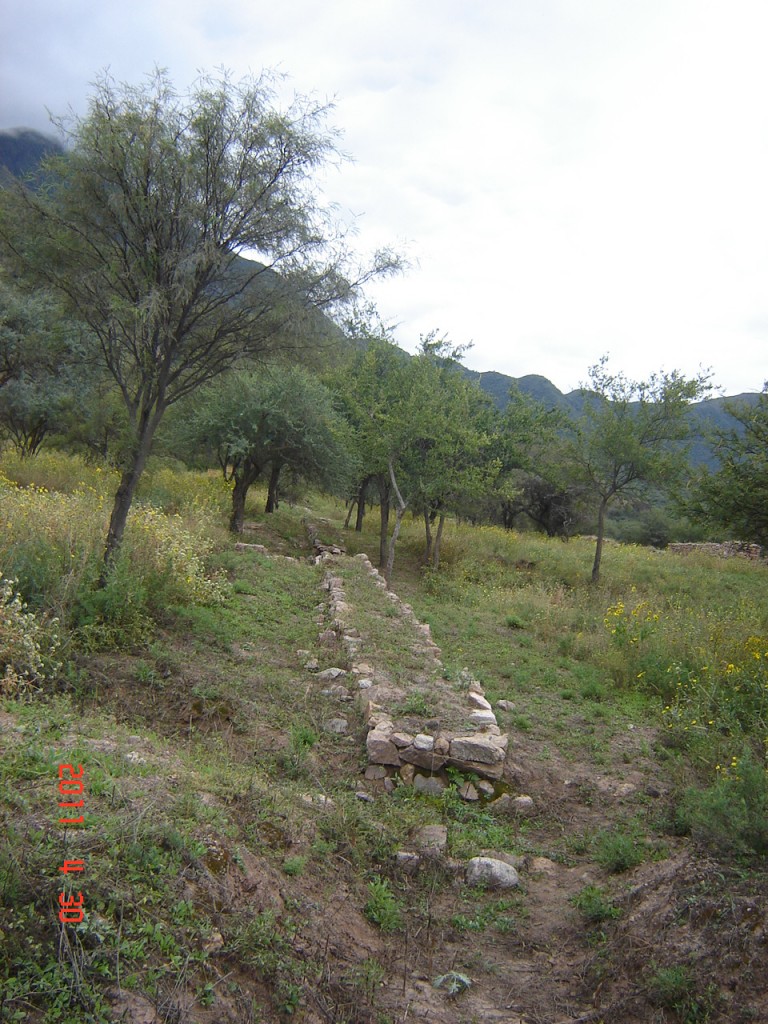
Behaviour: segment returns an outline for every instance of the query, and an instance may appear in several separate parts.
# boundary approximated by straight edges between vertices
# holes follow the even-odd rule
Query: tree
[[[589,370],[590,386],[586,389],[584,412],[574,426],[564,454],[572,467],[574,480],[588,488],[597,503],[597,538],[591,581],[599,581],[607,509],[619,495],[636,493],[649,485],[664,487],[673,484],[685,465],[685,442],[691,433],[687,412],[689,403],[702,397],[710,390],[709,375],[703,374],[687,380],[677,371],[655,374],[646,381],[631,381],[623,373],[609,373],[606,356]]]
[[[48,435],[62,427],[67,408],[77,396],[82,399],[88,376],[89,342],[78,325],[68,320],[50,296],[44,293],[26,294],[7,281],[0,280],[0,432],[9,437],[22,457],[35,455]]]
[[[719,469],[713,473],[703,468],[682,503],[682,510],[693,519],[709,526],[731,531],[734,537],[742,541],[768,545],[768,384],[766,384],[756,403],[727,403],[726,409],[739,425],[730,430],[717,430],[714,440],[714,451],[719,461]]]
[[[356,470],[350,452],[349,427],[333,406],[331,394],[317,378],[299,366],[274,366],[268,372],[232,371],[205,388],[180,413],[177,434],[182,440],[181,448],[198,454],[204,451],[215,457],[227,479],[233,481],[231,532],[242,532],[247,494],[251,486],[269,469],[269,486],[266,512],[273,512],[277,507],[280,476],[286,470],[302,480],[332,489],[343,488]]]
[[[328,107],[299,96],[286,111],[274,106],[274,78],[268,74],[235,85],[225,73],[217,79],[201,78],[187,95],[177,95],[165,73],[159,70],[141,87],[119,86],[105,74],[97,82],[87,115],[57,122],[70,143],[68,153],[46,162],[47,186],[38,192],[17,184],[0,194],[0,237],[16,269],[54,289],[97,338],[103,363],[117,384],[129,419],[131,442],[126,450],[105,546],[106,568],[120,545],[133,496],[166,409],[247,356],[264,356],[288,343],[307,344],[307,310],[347,299],[362,280],[398,267],[390,252],[378,254],[369,270],[354,270],[342,235],[335,230],[312,179],[317,169],[338,156],[334,132],[326,128]]]

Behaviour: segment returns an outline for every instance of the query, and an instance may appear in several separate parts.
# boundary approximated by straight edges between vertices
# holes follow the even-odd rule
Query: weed
[[[402,904],[392,891],[387,880],[377,876],[368,883],[368,898],[363,909],[365,916],[373,923],[377,925],[385,932],[399,931],[402,926]]]
[[[587,922],[591,924],[598,924],[608,920],[618,918],[622,912],[609,901],[603,889],[598,886],[589,885],[585,887],[572,897],[570,901],[574,907],[578,910]]]
[[[643,861],[647,853],[647,845],[636,829],[624,831],[615,830],[602,830],[596,834],[593,845],[594,856],[600,866],[611,873],[621,873],[635,867]]]
[[[650,1001],[659,1006],[673,1011],[684,1024],[703,1024],[710,1019],[716,993],[715,986],[708,985],[702,993],[698,992],[699,984],[688,966],[657,967],[654,973],[648,980],[647,989]]]
[[[284,860],[282,867],[284,873],[289,876],[299,876],[303,874],[307,863],[307,857],[302,855],[295,855]]]

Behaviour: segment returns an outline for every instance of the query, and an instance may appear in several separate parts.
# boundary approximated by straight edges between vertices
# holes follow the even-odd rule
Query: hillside
[[[508,403],[510,387],[514,387],[549,408],[559,409],[567,414],[577,416],[583,411],[585,398],[588,393],[581,389],[564,394],[545,377],[538,375],[528,375],[516,378],[493,371],[481,372],[465,370],[467,377],[477,383],[485,393],[491,397],[498,408],[503,410]],[[716,461],[707,440],[713,430],[729,430],[738,427],[738,422],[727,413],[726,404],[730,402],[757,403],[758,393],[745,393],[735,396],[714,398],[690,404],[690,413],[694,437],[689,460],[693,466],[706,465],[716,468]]]
[[[0,130],[0,184],[10,176],[21,177],[34,174],[45,156],[64,153],[64,149],[61,143],[56,137],[26,128]]]
[[[344,507],[320,496],[268,516],[252,505],[242,540],[223,532],[228,494],[208,475],[158,470],[145,481],[138,533],[117,582],[124,596],[69,634],[48,680],[17,692],[7,671],[0,713],[0,814],[7,844],[0,856],[0,1019],[26,1024],[277,1024],[376,1024],[497,1022],[507,1024],[727,1024],[766,1019],[768,900],[763,768],[752,769],[745,749],[763,744],[766,710],[752,702],[765,685],[768,627],[764,564],[611,546],[604,585],[588,584],[592,545],[450,524],[441,574],[421,574],[421,524],[406,522],[392,591],[368,561],[378,545],[373,522],[360,533],[343,529]],[[1,481],[6,530],[0,541],[3,565],[34,580],[59,563],[71,566],[62,595],[84,585],[83,543],[103,529],[102,473],[59,455],[30,466],[4,459],[3,472],[25,475],[25,488]],[[70,763],[82,770],[85,822],[75,829],[58,824],[56,780]],[[56,922],[63,858],[81,858],[86,871],[65,885],[84,899],[84,920],[62,929]],[[165,594],[150,618],[136,614],[143,599]],[[154,559],[164,546],[177,559],[161,570]],[[709,670],[708,686],[696,693],[695,678]]]

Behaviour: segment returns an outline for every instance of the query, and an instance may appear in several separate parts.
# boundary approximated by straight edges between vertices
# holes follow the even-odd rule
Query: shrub
[[[55,673],[60,666],[54,659],[59,642],[55,619],[44,626],[28,608],[14,588],[16,581],[0,578],[0,674],[0,687],[6,695],[12,695],[31,687]]]
[[[714,785],[704,790],[687,790],[678,812],[678,820],[698,840],[721,854],[739,856],[768,856],[768,771],[746,750],[741,759],[733,758],[728,767],[720,768],[719,777]]]
[[[575,908],[579,911],[587,922],[595,924],[601,923],[607,920],[618,918],[621,914],[620,910],[612,904],[601,887],[589,885],[573,896],[570,901]]]
[[[368,899],[364,907],[364,914],[371,921],[376,924],[385,932],[398,931],[402,925],[402,914],[400,902],[391,890],[386,880],[376,877],[368,885]]]

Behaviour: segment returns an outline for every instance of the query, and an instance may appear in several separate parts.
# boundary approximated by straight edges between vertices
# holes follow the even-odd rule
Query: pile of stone
[[[763,553],[761,545],[732,541],[722,543],[702,542],[670,543],[667,550],[677,554],[687,554],[702,553],[723,558],[741,557],[756,561],[762,559]]]
[[[485,697],[480,684],[473,680],[468,693],[467,721],[471,728],[464,732],[445,732],[441,730],[438,719],[414,735],[397,728],[392,716],[375,701],[364,697],[363,712],[367,724],[366,751],[370,765],[384,766],[399,774],[406,782],[412,782],[419,768],[433,775],[449,767],[486,780],[501,780],[509,742],[508,735],[502,733],[490,704]]]

